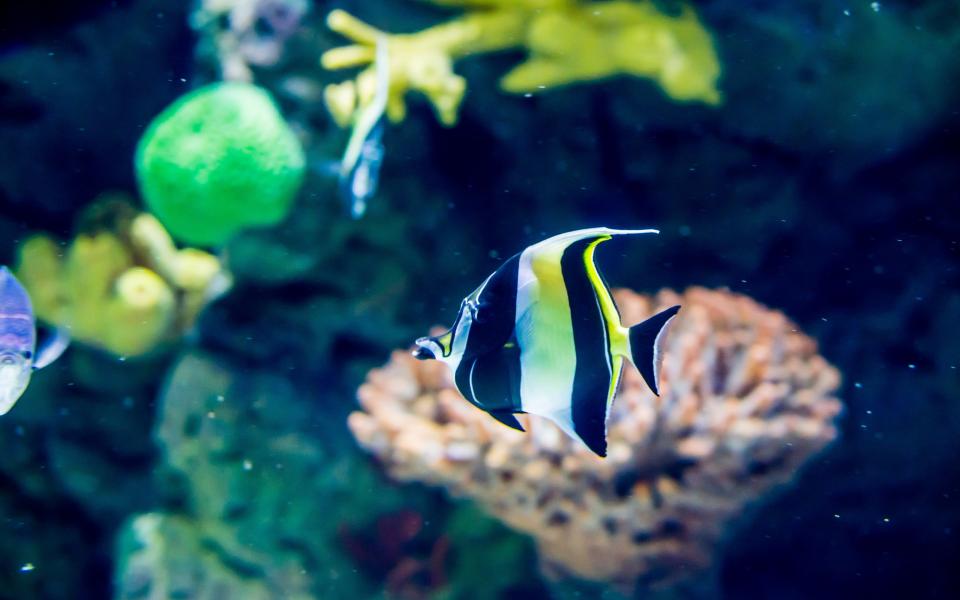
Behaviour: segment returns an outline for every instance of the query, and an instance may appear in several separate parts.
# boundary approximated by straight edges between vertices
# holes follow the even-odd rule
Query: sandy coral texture
[[[707,567],[724,527],[750,503],[777,485],[789,481],[799,466],[837,436],[834,420],[842,406],[834,395],[840,374],[819,355],[814,341],[800,332],[782,313],[767,309],[747,297],[728,292],[694,288],[682,294],[664,290],[653,297],[618,290],[614,295],[625,324],[633,324],[676,302],[684,305],[666,340],[659,399],[646,388],[634,367],[628,365],[608,423],[609,458],[599,459],[543,418],[519,416],[528,433],[512,431],[465,402],[455,389],[442,363],[418,361],[398,350],[385,367],[372,371],[358,393],[362,409],[350,415],[349,424],[359,443],[378,457],[394,478],[443,486],[455,496],[471,498],[511,527],[530,534],[537,544],[544,573],[555,578],[576,577],[613,583],[623,588],[666,583]]]

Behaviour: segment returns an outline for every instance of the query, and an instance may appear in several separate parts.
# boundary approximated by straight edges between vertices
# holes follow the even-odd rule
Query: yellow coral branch
[[[406,117],[405,95],[411,91],[423,94],[433,106],[440,121],[446,125],[454,125],[466,85],[464,79],[453,72],[453,59],[476,53],[483,53],[521,45],[525,32],[526,17],[522,11],[510,10],[477,13],[412,34],[386,34],[341,10],[333,10],[326,20],[330,28],[357,43],[327,51],[320,58],[321,65],[326,69],[335,70],[367,65],[352,85],[336,84],[325,89],[325,99],[329,110],[338,124],[349,124],[358,110],[372,100],[376,88],[375,45],[379,36],[387,36],[391,78],[387,114],[396,123]]]
[[[330,28],[357,43],[329,50],[321,58],[321,65],[332,70],[370,65],[375,59],[374,45],[379,36],[388,36],[391,79],[387,113],[394,122],[403,119],[406,113],[404,97],[411,91],[425,94],[444,125],[454,125],[466,82],[452,71],[455,59],[524,46],[530,57],[500,80],[502,89],[512,93],[524,93],[623,74],[652,79],[675,101],[698,101],[713,105],[722,101],[716,84],[721,68],[710,35],[691,7],[685,7],[677,17],[662,13],[652,2],[617,0],[602,2],[586,2],[575,0],[429,0],[432,4],[469,9],[466,15],[412,34],[387,34],[338,9],[327,17]],[[325,94],[328,109],[342,127],[352,122],[353,115],[372,99],[375,86],[375,67],[366,66],[353,82],[328,87]]]

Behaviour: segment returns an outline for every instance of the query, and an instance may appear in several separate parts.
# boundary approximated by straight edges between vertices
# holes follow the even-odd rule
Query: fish
[[[606,425],[625,359],[633,363],[654,394],[659,395],[658,378],[662,357],[661,346],[669,323],[681,308],[676,304],[629,328],[624,327],[606,282],[594,264],[596,246],[612,237],[660,233],[656,229],[622,230],[598,227],[564,233],[534,244],[506,261],[463,300],[452,328],[440,335],[417,338],[412,355],[421,360],[438,359],[451,368],[455,385],[465,399],[505,425],[524,432],[515,414],[527,413],[548,419],[600,457],[607,456]]]
[[[9,412],[27,388],[33,371],[47,366],[57,359],[69,345],[70,338],[67,330],[61,327],[55,328],[38,343],[38,332],[36,320],[28,293],[6,266],[0,266],[0,416]]]
[[[377,191],[380,171],[385,152],[383,136],[386,125],[386,109],[390,83],[388,44],[386,36],[380,36],[376,44],[375,68],[376,72],[376,89],[374,97],[370,103],[358,110],[349,140],[339,167],[339,189],[352,217],[356,219],[362,217],[366,210],[368,202]]]

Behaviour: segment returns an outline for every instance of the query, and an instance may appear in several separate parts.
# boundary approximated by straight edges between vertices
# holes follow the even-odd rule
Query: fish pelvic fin
[[[639,371],[644,380],[653,393],[659,397],[658,378],[663,358],[662,347],[664,336],[670,321],[680,311],[680,306],[676,305],[658,313],[642,322],[629,328],[629,342],[630,352],[629,357]]]
[[[43,368],[55,361],[69,346],[71,339],[69,330],[62,326],[57,326],[51,331],[44,329],[40,330],[42,336],[40,340],[32,367],[35,370]]]
[[[488,413],[495,419],[506,426],[519,431],[524,432],[525,430],[518,420],[516,418],[513,413],[506,411],[489,411]]]

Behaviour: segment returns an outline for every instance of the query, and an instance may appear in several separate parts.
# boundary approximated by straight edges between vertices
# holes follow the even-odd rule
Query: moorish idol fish
[[[364,214],[369,200],[375,193],[378,185],[380,168],[385,151],[382,140],[385,127],[385,113],[389,91],[390,80],[389,59],[386,36],[380,36],[376,45],[376,92],[370,103],[357,111],[350,138],[340,165],[339,176],[340,194],[344,199],[352,216],[357,219]]]
[[[37,349],[37,329],[31,302],[26,291],[6,266],[0,266],[0,415],[6,414],[13,406],[27,388],[33,370],[46,366],[59,357],[69,344],[69,337],[65,329],[59,328],[43,340]]]
[[[561,234],[529,247],[505,262],[463,301],[456,322],[445,334],[417,339],[414,356],[420,359],[439,359],[452,369],[456,386],[467,400],[507,426],[524,431],[514,413],[528,413],[548,418],[599,456],[606,456],[606,422],[617,387],[624,358],[633,362],[652,391],[658,395],[659,346],[667,324],[681,307],[673,306],[632,327],[623,327],[609,289],[593,261],[597,245],[615,235],[659,233],[655,230],[620,230],[593,228]]]

